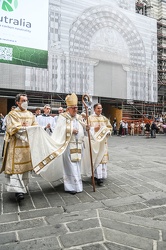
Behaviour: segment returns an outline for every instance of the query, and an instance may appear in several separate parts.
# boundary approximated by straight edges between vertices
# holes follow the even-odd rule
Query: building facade
[[[158,102],[156,110],[157,111],[166,113],[166,60],[166,1],[164,0],[137,0],[136,3],[136,12],[143,15],[153,18],[157,20],[157,53],[158,69],[157,67],[158,73]]]
[[[143,14],[139,15],[141,10],[136,9],[135,1],[131,0],[85,0],[81,1],[65,0],[50,0],[49,5],[48,68],[44,69],[0,63],[0,103],[2,103],[2,99],[12,97],[16,91],[24,91],[36,97],[33,105],[38,105],[47,102],[56,103],[57,95],[63,99],[63,95],[74,92],[79,95],[88,94],[95,100],[99,98],[105,98],[126,101],[137,101],[153,103],[157,103],[158,97],[157,58],[157,30],[156,19],[152,17],[152,13],[148,16]],[[43,97],[47,92],[47,97]],[[151,8],[148,9],[150,14]]]

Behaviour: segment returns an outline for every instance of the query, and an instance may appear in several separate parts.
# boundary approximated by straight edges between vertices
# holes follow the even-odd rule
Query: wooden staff
[[[90,156],[91,165],[92,179],[93,190],[95,193],[95,185],[94,174],[93,167],[92,152],[91,141],[90,137],[90,133],[89,129],[87,130],[89,142]],[[89,96],[85,94],[85,95],[82,96],[82,101],[86,111],[86,117],[87,125],[89,125],[88,116],[88,107],[84,100],[86,98],[88,99],[88,103],[90,101],[90,97]]]

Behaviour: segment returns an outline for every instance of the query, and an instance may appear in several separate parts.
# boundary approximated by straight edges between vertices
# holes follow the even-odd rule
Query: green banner
[[[4,63],[21,65],[24,66],[36,67],[41,68],[47,68],[48,56],[48,51],[30,48],[23,47],[19,46],[6,44],[0,43],[0,62]]]

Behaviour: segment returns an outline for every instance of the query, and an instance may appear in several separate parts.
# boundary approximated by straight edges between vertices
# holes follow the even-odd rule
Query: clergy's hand
[[[77,129],[73,129],[73,134],[78,134],[78,130]]]
[[[86,131],[90,130],[90,125],[86,125]]]
[[[23,127],[28,126],[28,121],[27,123],[26,121],[22,123],[22,125]]]
[[[100,128],[100,124],[98,125],[95,127],[94,126],[94,131],[97,132],[98,132]]]
[[[49,122],[45,128],[50,128],[51,126]]]

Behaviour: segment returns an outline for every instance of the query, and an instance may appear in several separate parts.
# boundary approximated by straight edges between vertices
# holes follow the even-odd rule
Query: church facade
[[[101,97],[148,102],[157,102],[158,93],[157,80],[157,25],[155,19],[136,13],[135,8],[135,1],[131,0],[84,0],[80,1],[66,0],[50,0],[49,7],[48,62],[48,68],[46,69],[0,63],[0,73],[2,77],[0,79],[0,89],[13,90],[17,90],[30,91],[31,93],[40,92],[66,94],[74,92],[79,95],[88,94],[93,98]]]

